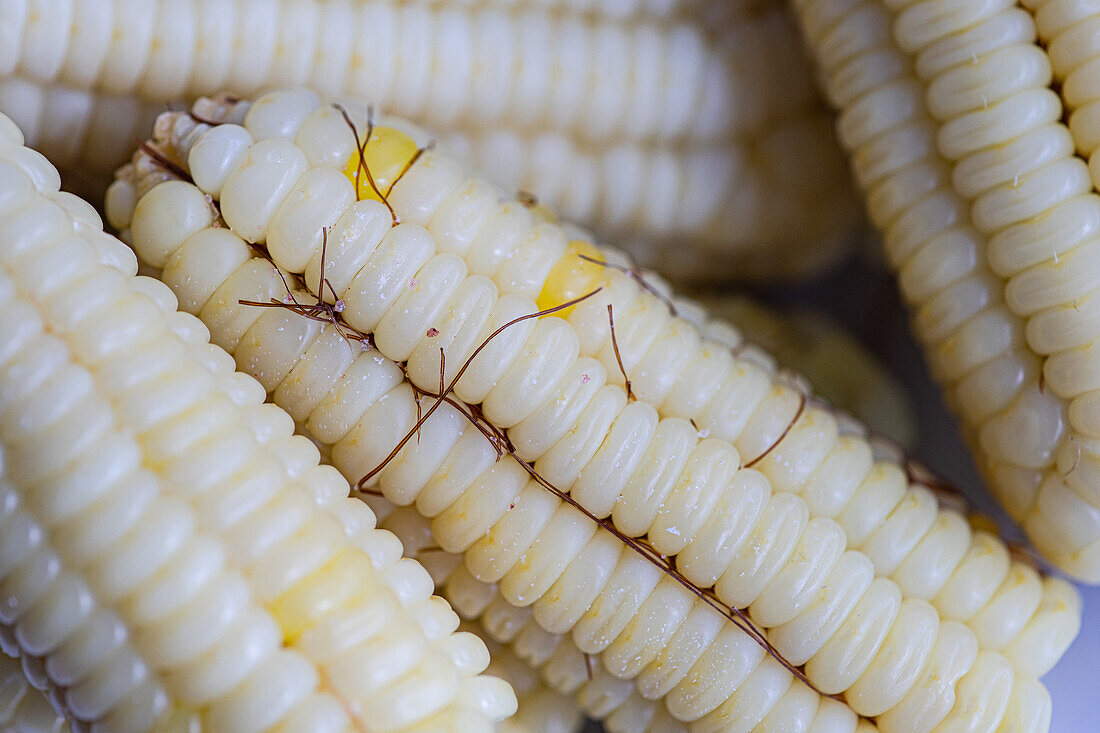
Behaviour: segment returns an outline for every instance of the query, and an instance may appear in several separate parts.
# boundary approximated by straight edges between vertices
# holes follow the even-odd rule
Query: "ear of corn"
[[[328,95],[359,94],[422,123],[450,131],[444,142],[512,190],[531,192],[545,205],[621,241],[637,242],[637,255],[669,272],[688,279],[791,277],[818,271],[845,254],[858,214],[838,151],[787,8],[773,0],[723,19],[730,32],[714,35],[703,3],[688,3],[675,14],[637,7],[635,12],[600,12],[601,3],[476,4],[463,8],[423,2],[286,0],[268,2],[189,0],[64,0],[46,7],[20,0],[0,10],[7,41],[0,57],[0,110],[16,118],[59,168],[80,157],[93,183],[125,160],[135,121],[186,99],[227,89],[244,96],[271,85],[307,85]],[[608,3],[626,11],[633,3]]]
[[[331,468],[321,467],[313,444],[292,434],[291,418],[263,401],[264,391],[254,380],[233,371],[231,358],[209,344],[201,322],[175,310],[175,297],[161,283],[134,275],[136,262],[118,241],[102,233],[94,210],[57,190],[57,172],[28,148],[11,120],[0,116],[0,330],[0,437],[4,470],[0,552],[0,622],[7,651],[18,651],[32,683],[52,694],[72,719],[95,730],[202,729],[214,731],[297,731],[485,729],[514,710],[515,698],[502,681],[481,675],[478,639],[454,632],[458,620],[446,605],[431,597],[431,579],[417,563],[400,559],[400,545],[391,534],[374,528],[374,517]]]
[[[579,648],[593,653],[620,645],[638,655],[619,675],[629,679],[686,640],[675,635],[697,606],[704,619],[718,615],[608,532],[549,495],[514,462],[502,460],[456,408],[443,404],[388,464],[385,459],[417,420],[415,388],[430,393],[454,378],[463,362],[494,328],[545,303],[603,287],[566,314],[525,321],[501,331],[455,383],[455,397],[478,407],[545,479],[625,535],[642,537],[692,583],[748,614],[820,690],[844,694],[856,712],[888,721],[893,708],[925,709],[924,730],[986,718],[994,728],[1043,711],[1046,697],[1010,694],[1017,675],[1025,688],[1055,662],[1078,629],[1080,608],[1073,589],[1011,558],[999,540],[970,526],[889,460],[877,461],[860,435],[842,433],[832,415],[752,361],[733,356],[737,334],[715,323],[707,340],[664,299],[665,285],[641,279],[617,253],[603,251],[607,265],[578,264],[577,252],[591,250],[475,180],[438,151],[421,154],[382,202],[356,198],[354,184],[343,172],[357,145],[339,111],[295,92],[269,94],[255,104],[203,102],[200,118],[242,119],[243,125],[207,125],[177,114],[159,120],[156,145],[206,188],[164,179],[164,171],[141,153],[113,187],[107,207],[139,253],[211,327],[212,336],[323,444],[345,476],[363,476],[386,463],[374,480],[386,497],[429,515],[439,546],[464,553],[471,573],[500,585],[510,603],[534,606],[544,629],[571,632]],[[695,696],[696,677],[677,677],[685,696],[676,716],[704,727],[726,716],[766,716],[768,708],[741,710],[737,691],[743,683],[783,695],[793,678],[749,640],[741,676],[728,671],[713,695]],[[278,275],[250,252],[245,240],[262,242],[277,263],[317,284],[325,241],[325,276],[343,321],[378,347],[359,353],[329,325],[277,308],[242,306],[237,301],[289,297]],[[648,600],[683,610],[657,627],[641,612]],[[924,671],[962,686],[923,684]],[[387,135],[400,135],[401,121],[379,120]],[[968,648],[975,655],[952,659],[950,650]],[[257,140],[260,130],[275,128],[281,135]],[[298,303],[314,303],[308,292],[296,291]],[[364,109],[352,108],[364,131]]]
[[[795,3],[831,101],[841,110],[838,129],[866,198],[871,218],[880,228],[932,367],[966,426],[980,466],[998,497],[1040,550],[1063,569],[1086,582],[1100,582],[1100,498],[1096,471],[1098,449],[1096,340],[1100,332],[1092,304],[1096,290],[1091,263],[1100,206],[1088,165],[1079,157],[1093,150],[1088,87],[1095,75],[1086,62],[1094,53],[1084,5],[1025,2],[1030,11],[1012,4],[962,3],[943,13],[924,3],[807,0]],[[1065,104],[1071,112],[1068,128],[1060,122]],[[1061,96],[1051,88],[1052,80],[1061,83]]]

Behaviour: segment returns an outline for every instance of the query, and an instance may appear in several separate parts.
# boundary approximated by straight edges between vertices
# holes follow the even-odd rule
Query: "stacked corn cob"
[[[863,437],[841,431],[831,414],[757,364],[735,355],[736,335],[715,326],[706,340],[655,287],[632,272],[620,257],[576,238],[474,178],[438,151],[418,153],[416,141],[388,121],[358,141],[348,120],[367,131],[367,108],[351,106],[350,116],[304,92],[285,92],[247,102],[205,101],[189,114],[162,115],[149,154],[140,153],[109,192],[107,214],[224,347],[330,452],[346,476],[372,476],[386,497],[428,515],[440,547],[465,553],[467,567],[515,604],[528,605],[547,631],[570,631],[579,649],[620,658],[615,675],[630,679],[655,666],[663,672],[659,696],[676,690],[676,715],[701,730],[739,720],[751,729],[796,687],[792,674],[725,621],[696,589],[710,589],[726,607],[744,608],[774,646],[823,692],[844,694],[849,705],[887,730],[975,727],[988,730],[1044,729],[1050,701],[1036,678],[1055,662],[1076,632],[1080,607],[1073,588],[1012,558],[998,540],[968,524],[890,461],[875,462]],[[502,460],[481,428],[503,430],[518,458],[576,503],[558,501],[516,461]],[[245,243],[262,242],[268,257],[328,299],[320,307],[307,291],[288,292],[285,279]],[[510,323],[515,317],[601,289],[559,317]],[[416,431],[420,397],[451,384],[458,404],[432,403],[432,415]],[[692,672],[693,666],[734,650],[741,660],[717,678]],[[799,699],[796,730],[807,730],[824,706],[816,694]],[[642,536],[670,565],[648,561],[622,546],[627,536]],[[455,377],[478,344],[503,323],[508,325]],[[239,304],[270,299],[299,311]],[[182,172],[197,184],[169,180]]]
[[[210,731],[486,730],[514,709],[515,699],[505,683],[479,674],[489,660],[479,639],[455,632],[458,620],[446,604],[431,596],[431,578],[413,561],[400,559],[400,545],[390,533],[374,529],[374,517],[331,468],[319,466],[315,446],[295,435],[287,415],[263,403],[263,388],[232,369],[232,360],[205,341],[207,331],[195,318],[175,311],[175,297],[159,282],[133,275],[137,265],[128,249],[101,232],[99,218],[86,203],[58,191],[59,175],[42,157],[24,147],[17,127],[0,115],[0,362],[0,434],[5,466],[0,524],[0,620],[6,652],[17,651],[33,684],[50,692],[73,719],[99,731],[180,730],[199,724]]]
[[[874,222],[882,229],[891,263],[898,269],[902,291],[914,309],[916,333],[925,343],[930,364],[967,427],[982,470],[1009,513],[1022,523],[1035,545],[1067,572],[1090,582],[1100,582],[1100,386],[1095,349],[1098,329],[1095,267],[1091,265],[1100,219],[1100,199],[1095,192],[1096,175],[1075,153],[1092,151],[1090,89],[1098,78],[1087,62],[1096,46],[1084,6],[1073,2],[1028,3],[1034,14],[1011,3],[800,0],[796,3],[806,36],[819,63],[829,98],[841,111],[839,129]],[[1052,62],[1062,85],[1061,97],[1052,88]],[[1069,128],[1062,124],[1063,99],[1072,111]],[[1036,18],[1048,48],[1036,44]]]
[[[117,152],[130,144],[128,117],[162,111],[165,103],[228,89],[247,95],[266,85],[307,85],[327,94],[355,93],[451,134],[444,141],[499,177],[505,188],[529,190],[552,207],[607,234],[657,244],[646,251],[649,260],[696,278],[806,273],[843,253],[858,217],[828,116],[811,88],[809,69],[786,8],[775,0],[726,15],[728,34],[708,36],[706,3],[682,3],[675,12],[659,3],[480,3],[466,9],[392,0],[157,0],[151,3],[116,0],[11,0],[0,7],[0,108],[21,123],[30,141],[60,163],[75,161],[86,175],[102,164],[121,165]]]

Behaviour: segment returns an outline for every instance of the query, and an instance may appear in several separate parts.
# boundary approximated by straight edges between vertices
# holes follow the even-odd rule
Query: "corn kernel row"
[[[967,1],[947,9],[925,2],[807,0],[797,3],[806,36],[820,64],[828,97],[841,110],[839,129],[874,222],[883,230],[888,255],[899,273],[903,293],[915,309],[915,324],[934,374],[949,387],[949,398],[966,423],[981,468],[1010,514],[1023,524],[1034,544],[1056,564],[1084,581],[1100,582],[1100,498],[1096,476],[1098,446],[1096,360],[1091,356],[1097,332],[1090,261],[1100,220],[1100,204],[1084,162],[1074,155],[1074,134],[1059,122],[1063,105],[1051,88],[1051,61],[1064,55],[1037,47],[1033,16],[1011,3]]]
[[[859,215],[838,148],[831,135],[788,9],[771,0],[755,8],[728,9],[722,22],[707,15],[708,3],[671,19],[640,15],[620,21],[561,8],[446,7],[423,3],[268,0],[123,2],[119,0],[54,0],[45,7],[18,0],[0,8],[5,43],[0,43],[0,111],[18,118],[28,135],[41,124],[44,152],[62,168],[79,155],[96,164],[120,165],[140,98],[141,117],[187,98],[227,90],[242,96],[272,84],[303,84],[329,94],[360,93],[416,120],[453,132],[480,165],[491,164],[505,188],[523,188],[568,216],[633,246],[648,262],[684,279],[798,277],[826,268],[848,252]],[[81,130],[90,129],[89,150],[80,150]],[[95,144],[100,128],[112,139],[107,146]],[[665,205],[654,206],[649,191],[660,191]],[[82,172],[96,180],[97,170],[81,163]],[[731,30],[722,34],[708,32],[720,22]],[[76,189],[99,196],[94,185]]]
[[[502,681],[478,675],[489,660],[477,638],[453,632],[459,621],[445,604],[431,599],[431,578],[414,562],[400,559],[400,545],[391,534],[373,528],[375,518],[361,502],[346,498],[348,484],[331,468],[319,467],[316,447],[294,434],[291,419],[263,401],[263,388],[232,369],[232,360],[205,341],[207,331],[195,318],[175,311],[175,298],[162,283],[132,276],[137,267],[131,253],[105,233],[92,207],[58,190],[58,172],[22,144],[17,127],[0,116],[0,293],[4,311],[0,383],[0,436],[8,469],[0,554],[1,615],[37,687],[55,686],[72,718],[122,732],[146,730],[159,721],[200,721],[208,730],[359,730],[416,730],[421,723],[439,725],[458,718],[479,731],[509,713],[515,699]],[[352,637],[339,629],[364,618],[375,620]]]
[[[739,103],[737,79],[697,26],[640,20],[628,23],[520,9],[478,8],[460,9],[376,0],[337,2],[274,0],[183,0],[148,2],[53,0],[47,11],[26,0],[4,3],[0,24],[5,30],[0,76],[18,73],[39,81],[60,81],[78,88],[136,95],[150,101],[168,101],[226,89],[245,96],[267,85],[307,85],[327,94],[352,93],[369,97],[408,116],[445,127],[507,122],[523,130],[549,123],[594,141],[626,136],[635,139],[714,138],[739,128],[738,118],[751,106]]]
[[[826,691],[846,691],[858,711],[877,716],[901,701],[930,657],[942,615],[971,623],[983,647],[1004,650],[1026,678],[1046,671],[1076,632],[1078,609],[1072,589],[1014,561],[992,536],[974,532],[953,512],[940,510],[933,495],[886,462],[872,468],[870,449],[857,437],[840,435],[830,414],[811,406],[791,430],[786,427],[802,412],[797,395],[747,360],[738,362],[722,402],[690,399],[699,393],[684,370],[702,345],[696,331],[626,274],[578,262],[558,228],[533,222],[526,207],[498,202],[498,195],[437,153],[423,154],[394,189],[389,200],[406,222],[394,227],[387,208],[376,200],[357,200],[341,170],[356,146],[340,113],[301,93],[285,93],[223,110],[245,124],[209,126],[171,114],[158,121],[158,139],[220,203],[227,225],[266,245],[276,262],[317,282],[322,226],[332,226],[325,274],[342,300],[346,322],[373,336],[384,356],[402,362],[412,381],[427,391],[439,385],[439,348],[449,349],[447,379],[493,325],[535,309],[528,297],[560,302],[598,283],[608,292],[574,307],[567,328],[558,317],[529,322],[501,334],[460,379],[454,392],[504,429],[541,474],[629,535],[642,535],[691,579],[770,628],[786,626],[790,636],[776,645]],[[348,475],[364,475],[381,461],[416,418],[413,396],[399,369],[373,354],[358,357],[332,330],[277,308],[263,314],[236,301],[286,296],[281,281],[231,232],[209,228],[219,216],[199,190],[179,181],[148,189],[166,174],[140,155],[108,199],[115,226],[128,227],[138,253],[174,287],[185,306],[200,313],[218,341],[323,443],[333,445],[333,463]],[[510,461],[494,465],[492,448],[453,411],[443,409],[420,430],[433,438],[408,445],[380,475],[382,492],[431,516],[444,549],[464,551],[485,580],[502,578],[550,520],[555,504]],[[877,628],[854,663],[827,643],[860,599],[882,614],[853,613],[852,622]],[[377,180],[388,181],[403,162],[384,159],[403,137],[387,126],[368,150]],[[618,345],[641,401],[628,403],[607,338],[607,300],[617,305]],[[887,691],[874,687],[876,661],[887,664],[896,643],[911,650]],[[819,607],[808,590],[835,572],[838,578],[861,578]],[[713,342],[708,391],[718,388],[735,361],[728,349]],[[525,538],[503,553],[477,539],[498,522],[500,538],[522,529]],[[436,486],[435,466],[481,465]],[[571,517],[580,553],[595,528]],[[542,583],[550,583],[573,556],[555,555]],[[976,666],[987,689],[1012,683]],[[753,405],[762,418],[733,411],[725,398]],[[702,431],[726,432],[732,420],[744,434],[708,439]],[[835,446],[841,454],[814,482],[814,473]],[[760,470],[736,470],[742,456],[760,459]],[[793,488],[810,481],[807,499],[785,492],[782,481]],[[594,577],[578,585],[594,595],[605,582]],[[815,462],[806,469],[786,456],[809,454]],[[525,509],[512,515],[507,506],[522,493]],[[310,168],[305,152],[331,163]],[[704,409],[690,422],[692,402]],[[985,712],[1000,720],[1004,706]],[[862,551],[842,555],[846,544]]]
[[[604,668],[599,655],[587,658],[561,635],[548,633],[536,623],[530,608],[514,607],[503,600],[496,585],[479,582],[454,556],[444,557],[437,551],[430,551],[433,577],[444,595],[464,619],[479,619],[481,635],[511,646],[514,653],[542,676],[554,689],[576,696],[590,717],[602,720],[609,733],[677,733],[730,729],[726,726],[754,732],[810,730],[817,733],[854,729],[858,733],[872,733],[877,729],[868,719],[856,719],[849,707],[828,698],[817,698],[808,687],[794,682],[784,692],[766,683],[767,671],[762,664],[738,689],[743,711],[771,707],[763,719],[751,713],[686,726],[668,715],[667,709],[645,704],[645,697],[656,696],[660,685],[660,669],[638,680],[643,699],[634,688],[615,685],[617,679]],[[999,730],[1025,731],[1044,730],[1049,724],[1050,711],[1047,691],[1035,679],[1018,676],[1014,679],[1013,711],[1006,715]],[[383,499],[367,499],[377,509],[381,524],[398,534],[407,550],[414,555],[430,541],[430,526],[410,508],[395,508]],[[920,730],[929,710],[913,704],[907,708],[893,711],[884,723],[887,729]],[[728,658],[703,656],[691,673],[705,676],[736,667]],[[945,667],[958,663],[971,651],[951,648],[946,642],[937,650]],[[980,719],[969,719],[970,730],[984,730]],[[970,703],[976,706],[997,707],[975,696]],[[670,696],[667,704],[674,710],[678,700]],[[965,697],[972,691],[963,686],[958,692]],[[708,654],[721,655],[714,647]],[[509,679],[520,676],[515,671]]]
[[[662,698],[662,688],[667,685],[658,666],[646,671],[635,685],[625,684],[604,667],[605,654],[585,655],[563,634],[548,633],[538,625],[531,608],[513,606],[503,599],[496,584],[480,582],[463,566],[460,557],[431,550],[431,524],[409,507],[395,507],[382,499],[366,499],[377,511],[381,525],[396,533],[411,556],[426,557],[439,590],[465,620],[475,621],[490,644],[506,644],[530,674],[536,674],[561,694],[575,696],[589,716],[602,721],[609,733],[685,733],[689,730],[706,730],[706,726],[689,726],[668,713],[685,707],[683,692],[675,687],[667,706],[648,701]],[[771,730],[856,731],[866,733],[875,729],[865,720],[857,727],[857,716],[843,704],[826,698],[819,699],[808,686],[793,681],[785,690],[766,684],[771,665],[763,665],[755,673],[765,684],[740,683],[743,708],[751,694],[761,694],[755,705],[770,709],[766,716],[753,715],[751,704],[740,718],[729,716],[747,730]],[[722,675],[718,670],[735,657],[722,657],[731,651],[714,644],[688,674],[700,677],[712,676],[720,686]],[[717,694],[714,689],[694,693],[698,695]],[[620,659],[610,657],[609,664],[621,663]],[[419,554],[427,547],[430,553]]]
[[[1100,14],[1097,9],[1084,2],[1063,0],[1057,3],[1040,0],[1029,0],[1020,4],[1033,14],[1039,38],[1045,47],[1053,75],[1059,86],[1058,92],[1068,115],[1068,126],[1077,153],[1089,163],[1089,171],[1095,188],[1100,175],[1097,167],[1100,163],[1095,154],[1100,145],[1097,123],[1100,72],[1097,68],[1097,58],[1100,54],[1100,45],[1096,37],[1096,28]]]
[[[484,673],[506,681],[513,689],[518,699],[517,713],[498,724],[497,730],[506,733],[577,733],[583,722],[582,715],[574,699],[554,692],[532,676],[529,669],[517,660],[510,651],[491,641],[485,641],[485,632],[475,625],[464,622],[459,624],[460,631],[483,640],[491,654],[491,660]],[[380,508],[378,527],[392,531],[400,542],[406,557],[416,559],[419,548],[414,544],[416,537],[394,531],[409,526],[386,527],[381,520],[392,510],[393,505],[377,500],[368,502],[368,506]],[[438,584],[440,561],[449,566],[458,559],[444,553],[428,553],[421,558],[434,583]],[[425,521],[418,517],[419,529]]]

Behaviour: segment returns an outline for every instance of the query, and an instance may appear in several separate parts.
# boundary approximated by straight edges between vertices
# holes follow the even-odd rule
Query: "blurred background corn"
[[[130,95],[100,93],[54,83],[42,83],[14,75],[0,79],[0,111],[9,115],[23,131],[27,145],[45,155],[61,172],[63,188],[91,202],[101,203],[105,187],[105,177],[132,154],[136,142],[165,108],[162,104],[144,102]]]
[[[1069,584],[1041,576],[986,532],[977,532],[893,461],[877,461],[855,425],[839,424],[800,384],[781,381],[767,367],[738,354],[739,334],[718,322],[705,325],[706,341],[659,280],[642,280],[619,255],[576,238],[474,178],[437,150],[417,155],[417,129],[380,117],[362,155],[385,202],[356,174],[356,141],[340,111],[299,90],[267,95],[255,102],[203,100],[192,115],[161,116],[151,148],[169,167],[140,152],[108,194],[107,213],[144,259],[210,327],[213,336],[324,446],[347,477],[372,472],[413,425],[418,408],[405,375],[421,390],[439,389],[441,348],[447,350],[445,381],[493,326],[601,287],[601,292],[562,314],[506,329],[455,385],[457,398],[476,405],[550,481],[629,536],[642,536],[693,582],[749,614],[822,691],[845,694],[849,705],[891,730],[907,724],[917,708],[922,729],[984,722],[993,729],[1049,719],[1049,700],[1035,679],[1052,666],[1079,628],[1079,601]],[[569,631],[583,651],[647,649],[615,674],[630,679],[655,660],[683,624],[719,620],[717,614],[532,481],[510,461],[497,462],[491,445],[446,404],[375,478],[386,497],[428,515],[442,549],[466,552],[466,563],[480,580],[499,581],[509,602],[541,608],[547,631]],[[345,322],[374,339],[360,355],[334,328],[287,311],[239,305],[238,301],[288,298],[283,280],[237,236],[262,244],[275,263],[316,284],[328,226],[325,276]],[[767,709],[742,710],[735,691],[746,678],[726,673],[724,692],[700,699],[687,693],[696,678],[679,669],[689,700],[676,716],[705,727],[732,715],[765,716]],[[791,676],[748,641],[755,658],[743,671],[776,702],[792,684]],[[652,597],[667,625],[655,630],[642,612],[636,631],[628,616]],[[172,167],[184,168],[202,188],[173,179]],[[366,131],[366,107],[351,105],[351,118]],[[595,597],[619,598],[620,587],[635,588],[630,605]],[[610,303],[617,328],[614,345],[607,317]],[[561,593],[547,592],[563,570]],[[634,386],[625,392],[619,362]]]
[[[459,619],[432,591],[431,579],[419,564],[400,557],[400,544],[390,533],[374,528],[374,516],[332,468],[319,466],[316,447],[293,433],[293,421],[263,400],[264,390],[251,378],[233,371],[233,361],[206,341],[207,331],[194,317],[177,312],[175,297],[158,281],[133,276],[137,266],[131,252],[105,233],[92,207],[58,189],[59,175],[42,157],[25,147],[14,123],[0,115],[0,379],[0,446],[4,452],[0,523],[0,621],[5,651],[19,654],[32,685],[49,691],[66,714],[95,730],[201,729],[213,731],[486,730],[515,709],[515,697],[504,681],[480,674],[489,661],[483,644],[470,634],[454,633]]]
[[[806,378],[819,396],[835,408],[848,412],[873,431],[896,442],[903,448],[912,448],[916,442],[916,422],[910,398],[896,378],[880,360],[850,332],[825,314],[806,310],[776,310],[743,295],[703,294],[698,300],[711,317],[735,324],[745,339],[774,357],[777,366],[793,370]]]
[[[774,0],[728,7],[712,2],[659,3],[479,2],[457,7],[431,2],[308,0],[160,0],[133,3],[120,0],[15,0],[0,7],[0,110],[18,119],[28,135],[57,163],[80,158],[82,177],[95,182],[101,161],[118,166],[133,118],[225,89],[244,97],[270,85],[308,85],[325,94],[357,94],[447,134],[442,141],[494,177],[505,190],[525,190],[564,215],[633,248],[640,259],[678,278],[703,280],[806,276],[836,262],[848,250],[859,221],[857,205],[787,7]]]
[[[487,672],[508,681],[516,692],[519,704],[516,714],[498,725],[497,730],[503,733],[578,733],[585,726],[585,719],[575,700],[552,690],[536,676],[506,648],[492,642],[487,642],[492,659]],[[484,632],[479,628],[464,622],[459,628],[483,636]]]
[[[838,128],[873,222],[879,227],[934,375],[945,385],[948,400],[962,418],[978,464],[998,498],[1047,557],[1080,580],[1100,583],[1100,422],[1100,372],[1094,346],[1100,330],[1094,305],[1097,281],[1092,256],[1100,223],[1100,204],[1088,165],[1075,154],[1092,148],[1086,106],[1071,114],[1069,128],[1062,124],[1063,102],[1052,88],[1052,66],[1063,76],[1062,94],[1073,106],[1087,100],[1090,26],[1085,20],[1059,35],[1083,5],[1052,2],[1032,13],[1011,3],[843,2],[836,0],[799,0],[795,5],[830,101],[840,110]],[[1037,44],[1035,18],[1048,29],[1047,47]]]

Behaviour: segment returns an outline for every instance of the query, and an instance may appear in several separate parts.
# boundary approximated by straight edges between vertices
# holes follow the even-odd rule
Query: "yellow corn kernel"
[[[357,198],[361,200],[367,199],[380,201],[389,194],[390,189],[415,158],[419,149],[414,140],[405,133],[390,127],[379,126],[372,129],[370,136],[363,147],[362,154],[355,152],[349,159],[344,172],[356,187]]]
[[[550,272],[536,302],[539,309],[544,310],[574,299],[593,291],[604,284],[606,275],[606,266],[581,258],[586,257],[601,262],[605,259],[603,253],[591,243],[583,240],[574,240],[568,243],[565,253]],[[555,314],[565,319],[572,310],[572,306]]]

